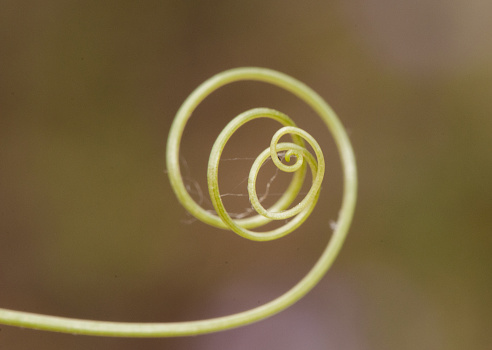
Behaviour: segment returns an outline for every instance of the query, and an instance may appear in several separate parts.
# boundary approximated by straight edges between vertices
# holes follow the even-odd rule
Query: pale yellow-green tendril
[[[226,126],[217,139],[211,151],[208,168],[208,186],[213,205],[222,223],[221,227],[227,227],[243,237],[253,240],[261,241],[272,240],[283,236],[291,232],[301,225],[311,212],[315,205],[319,195],[325,167],[323,155],[317,142],[306,132],[296,127],[293,121],[284,114],[274,110],[265,108],[256,108],[243,113],[236,117]],[[270,146],[257,157],[251,169],[248,181],[249,198],[253,207],[260,214],[254,217],[234,221],[225,210],[219,191],[218,180],[219,159],[226,143],[235,131],[247,122],[262,117],[276,120],[285,126],[277,131],[273,137]],[[289,187],[279,200],[268,211],[262,206],[256,193],[256,179],[262,164],[271,157],[278,169],[287,172],[296,172]],[[293,201],[301,188],[304,178],[306,165],[305,158],[310,167],[313,175],[313,184],[310,190],[301,203],[290,209],[286,209]],[[296,216],[282,227],[266,232],[255,232],[248,229],[260,226],[272,220],[284,220]],[[279,160],[277,154],[285,151],[285,158],[288,162],[292,156],[296,156],[296,162],[291,165],[284,164]],[[196,215],[197,218],[212,225],[216,225],[210,218],[218,218],[213,214],[206,212],[208,216]],[[190,212],[194,212],[189,206],[202,213],[201,209],[196,202],[181,202]],[[280,138],[286,134],[293,134],[293,143],[279,143]],[[306,140],[314,149],[317,159],[304,147],[304,142],[299,136]],[[178,175],[174,171],[169,171],[170,177]]]
[[[195,321],[167,323],[130,323],[86,320],[44,315],[5,309],[0,309],[0,323],[23,327],[68,333],[107,336],[136,337],[163,337],[193,335],[214,332],[241,326],[266,318],[284,309],[298,300],[316,285],[332,264],[343,244],[351,222],[356,202],[357,181],[355,159],[351,145],[344,128],[335,114],[325,101],[309,87],[289,76],[272,70],[260,68],[237,68],[217,74],[199,86],[185,101],[179,110],[172,125],[167,144],[167,169],[172,187],[183,206],[199,220],[219,228],[227,228],[246,238],[259,241],[270,240],[284,236],[298,227],[310,214],[318,199],[325,166],[324,159],[318,144],[308,133],[298,128],[289,117],[272,109],[258,108],[242,113],[230,122],[216,140],[210,156],[207,176],[210,195],[217,215],[210,213],[195,202],[187,191],[180,173],[179,160],[180,141],[186,124],[199,103],[215,90],[229,83],[245,80],[251,80],[269,83],[289,91],[307,103],[323,120],[335,141],[341,158],[344,181],[344,191],[341,208],[336,226],[327,246],[318,261],[303,279],[291,289],[276,299],[253,309],[227,316]],[[248,192],[253,206],[259,215],[234,221],[225,210],[219,191],[218,180],[218,167],[221,153],[231,135],[243,124],[257,118],[268,118],[278,121],[282,126],[273,137],[270,146],[258,156],[252,167],[248,180]],[[267,210],[261,205],[256,193],[256,178],[262,164],[270,157],[280,170],[294,173],[290,184],[286,191],[274,205]],[[312,187],[300,203],[288,209],[300,192],[308,164],[312,175]],[[282,227],[266,232],[255,232],[250,229],[259,227],[273,220],[281,220],[293,218]],[[285,152],[285,159],[289,163],[292,157],[297,158],[293,164],[283,164],[278,158],[278,152]],[[292,135],[292,142],[278,142],[286,133]],[[310,144],[314,151],[316,158],[304,147],[304,139]]]

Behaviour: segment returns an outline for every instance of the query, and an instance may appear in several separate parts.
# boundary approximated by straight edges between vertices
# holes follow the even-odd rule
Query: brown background
[[[360,179],[359,202],[350,235],[332,270],[310,294],[283,313],[251,326],[215,334],[187,338],[134,340],[66,335],[0,326],[0,349],[484,349],[490,346],[491,276],[492,140],[492,3],[483,1],[291,1],[226,1],[204,2],[168,1],[3,1],[0,7],[0,307],[72,317],[120,321],[164,322],[208,318],[244,310],[277,297],[298,281],[315,262],[331,232],[328,222],[335,219],[340,199],[341,174],[332,140],[320,121],[297,98],[261,83],[234,84],[217,92],[199,107],[187,128],[183,142],[183,161],[188,183],[205,191],[207,155],[218,133],[231,117],[251,107],[265,106],[285,111],[320,141],[328,159],[328,170],[319,206],[300,230],[278,241],[257,244],[190,219],[175,198],[164,172],[166,137],[175,113],[186,96],[200,83],[219,71],[240,66],[263,66],[285,72],[307,83],[329,101],[348,130],[357,155]],[[243,159],[221,162],[221,188],[226,193],[245,194],[245,186],[234,187],[248,175],[249,159],[266,147],[276,126],[268,121],[249,124],[232,139],[223,157]],[[226,203],[234,212],[242,213],[249,206],[245,197],[229,196]],[[283,189],[287,175],[275,184],[270,201]],[[266,168],[263,183],[273,174]]]

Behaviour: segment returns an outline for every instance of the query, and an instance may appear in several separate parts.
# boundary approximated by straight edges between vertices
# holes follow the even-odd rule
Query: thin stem
[[[167,147],[167,169],[171,184],[179,201],[190,213],[203,222],[219,228],[228,228],[247,238],[255,240],[269,240],[283,236],[298,227],[307,217],[318,200],[324,167],[324,162],[320,147],[308,133],[297,128],[291,119],[279,112],[268,109],[255,109],[244,113],[237,117],[230,123],[219,137],[211,153],[208,171],[208,183],[212,201],[218,215],[208,212],[192,199],[184,184],[179,165],[179,155],[180,143],[185,126],[195,108],[211,93],[224,85],[241,80],[251,80],[269,83],[289,91],[307,103],[322,119],[333,136],[341,158],[344,182],[344,190],[341,208],[335,229],[322,255],[306,276],[291,289],[276,299],[253,309],[227,316],[196,321],[165,323],[132,323],[86,320],[44,315],[5,309],[0,309],[0,323],[16,326],[67,333],[108,336],[133,337],[164,337],[194,335],[213,332],[242,326],[268,317],[284,309],[298,300],[315,286],[333,263],[343,244],[353,216],[356,201],[357,181],[355,158],[349,139],[338,117],[323,99],[309,87],[295,79],[284,74],[264,68],[237,68],[217,74],[199,86],[185,101],[178,111],[170,131]],[[219,159],[225,144],[235,130],[248,121],[260,117],[267,117],[278,121],[283,127],[281,133],[290,133],[293,138],[292,143],[278,143],[279,135],[275,136],[271,146],[260,155],[248,181],[248,187],[255,191],[256,176],[263,162],[270,156],[281,170],[288,171],[296,170],[287,190],[275,204],[267,210],[255,202],[256,207],[268,217],[258,215],[251,218],[233,220],[225,210],[222,203],[217,181]],[[258,227],[274,219],[283,218],[286,212],[294,212],[295,217],[280,229],[267,232],[254,232],[249,229]],[[306,161],[312,173],[313,185],[304,200],[292,209],[286,210],[300,192],[306,169]],[[277,162],[275,155],[280,151],[285,151],[287,161],[290,156],[296,156],[296,164],[287,165]],[[312,156],[304,147],[303,139],[307,140],[314,149],[316,157]]]

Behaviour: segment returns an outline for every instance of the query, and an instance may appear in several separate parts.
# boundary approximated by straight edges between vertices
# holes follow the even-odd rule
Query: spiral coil
[[[237,116],[226,126],[218,137],[212,149],[208,166],[208,186],[213,206],[223,223],[230,229],[242,237],[259,241],[272,240],[283,236],[291,232],[301,225],[311,212],[315,205],[319,195],[325,167],[323,155],[318,144],[311,135],[301,129],[297,128],[292,120],[284,114],[274,110],[265,108],[257,108],[245,112]],[[251,204],[259,215],[250,219],[234,220],[228,214],[224,206],[219,192],[218,179],[218,172],[221,153],[232,134],[241,126],[248,122],[258,118],[269,118],[280,122],[284,127],[278,130],[273,137],[269,148],[265,149],[255,160],[250,171],[248,182],[248,191]],[[294,172],[298,175],[293,177],[291,184],[281,198],[268,210],[263,207],[258,198],[256,191],[256,179],[262,165],[271,158],[276,167],[285,172]],[[306,162],[310,166],[313,177],[312,187],[301,203],[290,209],[286,209],[294,200],[302,186],[306,170]],[[257,227],[274,220],[285,220],[297,216],[283,226],[271,231],[258,233],[247,229]],[[291,165],[283,164],[276,155],[280,152],[285,152],[285,158],[289,163],[292,156],[297,160]],[[279,143],[280,138],[287,133],[293,135],[293,143]],[[314,148],[316,155],[316,160],[304,146],[303,138]]]
[[[341,158],[344,181],[344,191],[336,227],[322,255],[307,275],[291,289],[273,301],[249,310],[231,315],[198,321],[163,323],[134,323],[84,320],[17,311],[0,308],[0,324],[68,333],[107,336],[136,337],[163,337],[193,335],[215,332],[248,324],[263,319],[281,311],[298,300],[316,285],[332,264],[343,244],[352,219],[356,201],[357,183],[355,159],[350,142],[344,129],[336,115],[324,100],[310,88],[293,78],[272,70],[261,68],[237,68],[220,73],[201,84],[185,101],[178,111],[171,127],[167,145],[167,170],[172,187],[179,201],[196,218],[215,227],[229,229],[246,238],[258,241],[272,240],[290,233],[302,224],[312,211],[318,199],[325,166],[323,155],[317,142],[305,131],[299,129],[289,117],[273,109],[259,108],[244,112],[232,120],[221,133],[213,146],[209,161],[207,177],[210,195],[216,214],[209,212],[196,203],[187,191],[182,179],[179,164],[179,154],[180,144],[185,125],[200,102],[217,89],[234,81],[251,80],[269,83],[289,91],[307,103],[322,119],[333,136]],[[271,118],[283,125],[273,136],[270,146],[257,157],[251,169],[248,181],[248,191],[251,202],[258,215],[243,219],[233,220],[224,208],[219,191],[218,180],[218,170],[221,153],[228,139],[242,124],[257,118]],[[256,194],[256,178],[262,164],[270,158],[281,171],[294,172],[290,185],[277,202],[267,210],[262,206]],[[312,172],[312,186],[300,203],[288,209],[298,195],[305,177],[307,165]],[[283,226],[267,232],[256,232],[249,230],[261,226],[273,220],[282,220],[288,218],[293,218]],[[287,162],[294,156],[297,160],[292,164],[284,164],[277,158],[277,152],[284,152]],[[288,134],[292,135],[292,142],[279,142],[280,138]],[[314,157],[304,146],[305,140],[315,152]]]

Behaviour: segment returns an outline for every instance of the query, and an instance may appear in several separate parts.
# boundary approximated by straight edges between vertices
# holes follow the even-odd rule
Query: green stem
[[[316,285],[332,264],[342,247],[352,219],[356,201],[357,179],[354,153],[347,135],[337,116],[323,99],[306,85],[282,73],[262,68],[239,68],[220,73],[203,83],[188,97],[179,110],[172,125],[167,146],[167,168],[172,187],[178,199],[189,212],[200,220],[213,226],[221,228],[229,228],[244,237],[255,240],[268,240],[280,237],[295,229],[307,218],[317,200],[324,170],[324,160],[318,145],[310,135],[296,127],[290,118],[277,111],[266,109],[255,109],[244,113],[233,120],[217,140],[210,157],[208,173],[209,189],[214,206],[218,215],[212,214],[200,207],[187,192],[182,179],[179,166],[179,151],[181,138],[186,124],[193,111],[203,99],[215,90],[229,83],[244,80],[252,80],[266,82],[287,90],[303,100],[320,116],[333,136],[341,158],[344,181],[344,192],[336,228],[319,260],[303,279],[291,289],[276,299],[256,308],[228,316],[196,321],[168,323],[132,323],[85,320],[44,315],[5,309],[0,309],[0,323],[16,326],[67,333],[107,336],[134,337],[164,337],[194,335],[213,332],[242,326],[268,317],[284,309],[298,300]],[[218,189],[217,176],[220,155],[225,144],[235,130],[249,120],[261,117],[271,118],[280,122],[283,127],[274,138],[270,147],[259,156],[250,174],[248,189],[250,193],[255,189],[256,176],[262,163],[270,156],[281,170],[288,171],[296,170],[292,181],[285,194],[268,210],[264,209],[256,199],[254,206],[267,217],[260,215],[240,220],[232,220],[223,206]],[[302,185],[306,168],[305,159],[312,171],[313,185],[304,201],[293,208],[286,210],[296,197]],[[261,226],[273,219],[284,218],[286,212],[298,214],[280,229],[267,232],[253,232],[248,229]],[[293,165],[279,164],[275,153],[279,151],[286,151],[286,159],[293,155],[298,159]],[[292,134],[293,143],[277,143],[280,136],[286,133]],[[305,149],[301,136],[310,143],[316,154],[316,159]]]

